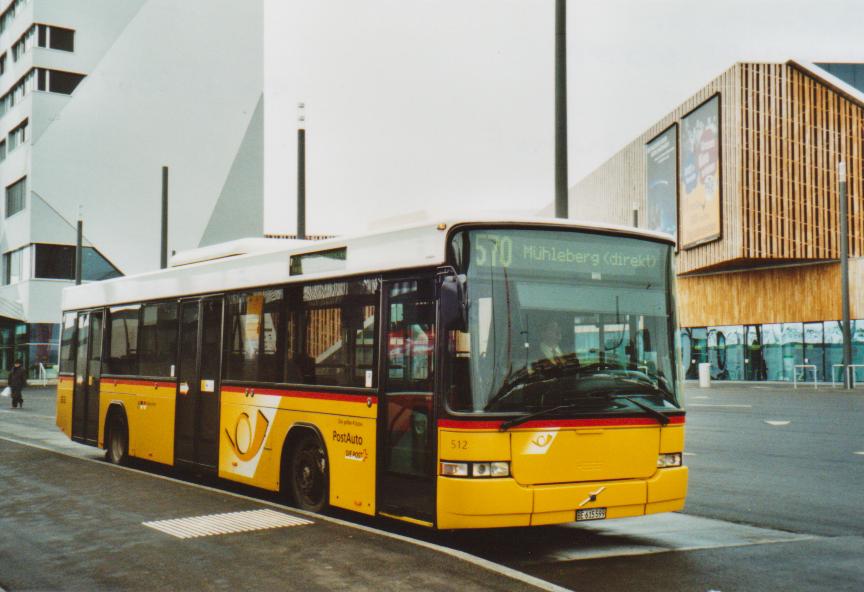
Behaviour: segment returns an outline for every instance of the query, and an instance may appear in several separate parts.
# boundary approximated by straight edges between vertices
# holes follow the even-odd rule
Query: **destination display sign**
[[[531,270],[569,274],[585,274],[597,279],[620,277],[637,278],[652,278],[663,277],[670,246],[643,240],[572,232],[517,230],[502,230],[493,232],[472,231],[470,241],[471,265],[481,268],[499,268],[503,270]]]

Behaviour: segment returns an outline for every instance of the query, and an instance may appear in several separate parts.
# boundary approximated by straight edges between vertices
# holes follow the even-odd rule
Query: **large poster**
[[[681,122],[680,171],[680,243],[683,249],[721,238],[721,201],[719,108],[719,94],[709,99],[684,117]]]
[[[649,229],[676,235],[677,225],[677,125],[673,125],[648,143],[645,148],[646,158],[647,191],[646,202],[647,209],[645,227]]]

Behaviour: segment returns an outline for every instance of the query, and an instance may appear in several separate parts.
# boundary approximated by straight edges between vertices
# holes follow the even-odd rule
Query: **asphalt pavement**
[[[101,451],[70,442],[53,426],[53,390],[30,390],[23,411],[0,407],[0,590],[254,589],[258,590],[391,589],[485,590],[514,589],[633,590],[864,590],[864,431],[864,390],[795,389],[785,385],[716,384],[709,390],[687,385],[687,443],[685,461],[690,467],[690,492],[684,513],[540,528],[439,532],[338,511],[320,517],[299,513],[255,492],[222,483],[210,488],[176,479],[170,471],[129,471],[101,462]],[[203,527],[170,525],[171,535],[144,522],[227,514],[233,518],[264,510],[310,522],[258,530],[179,539],[176,532]]]

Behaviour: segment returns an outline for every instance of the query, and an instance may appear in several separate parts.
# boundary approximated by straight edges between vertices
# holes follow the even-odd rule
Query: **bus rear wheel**
[[[328,494],[328,469],[324,447],[317,436],[310,433],[299,440],[292,450],[290,468],[290,484],[293,500],[300,509],[313,512],[320,512],[326,507]]]
[[[122,465],[126,464],[128,457],[128,430],[125,419],[119,414],[115,414],[110,420],[108,433],[106,451],[106,459],[113,464],[118,465]]]

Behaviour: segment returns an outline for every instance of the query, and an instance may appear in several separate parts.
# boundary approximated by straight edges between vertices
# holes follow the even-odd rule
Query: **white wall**
[[[159,265],[161,186],[161,166],[170,166],[170,250],[182,250],[198,246],[230,171],[262,92],[262,10],[260,1],[200,0],[146,0],[137,10],[70,99],[33,143],[33,188],[64,220],[75,221],[78,202],[83,204],[85,229],[88,239],[126,274],[153,269]],[[87,47],[84,24],[75,42]],[[129,11],[110,14],[119,22],[131,15]],[[58,7],[68,0],[44,0]],[[261,195],[246,195],[246,200],[263,200]],[[113,0],[97,0],[102,4],[113,4]]]

